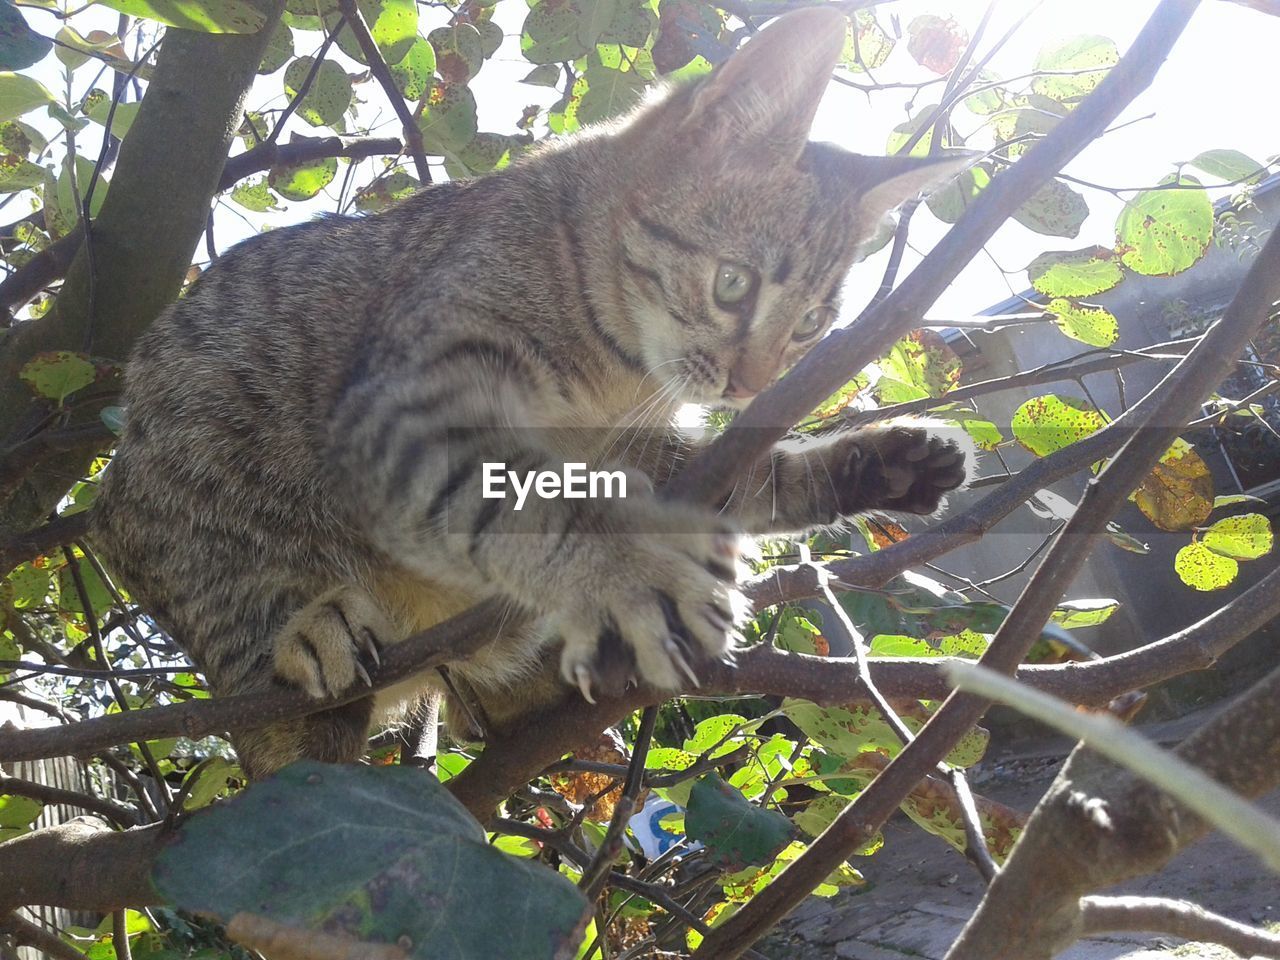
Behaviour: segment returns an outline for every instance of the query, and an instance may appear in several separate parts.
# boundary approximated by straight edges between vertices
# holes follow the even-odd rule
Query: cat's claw
[[[360,587],[350,585],[328,590],[292,616],[274,640],[274,665],[276,677],[287,684],[300,687],[317,700],[336,696],[358,682],[373,687],[369,667],[380,665],[379,637],[393,637],[393,628],[377,602]]]
[[[375,666],[381,666],[380,646],[376,636],[373,631],[368,628],[364,628],[359,631],[362,648],[372,661]]]
[[[596,702],[592,694],[592,676],[590,668],[584,664],[578,664],[574,669],[574,674],[578,689],[585,700],[593,706]]]
[[[668,637],[664,642],[664,647],[669,657],[683,676],[696,688],[701,686],[701,682],[686,658],[680,644],[673,637]]]

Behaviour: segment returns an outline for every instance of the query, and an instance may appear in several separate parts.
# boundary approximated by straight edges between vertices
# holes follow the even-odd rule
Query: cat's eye
[[[793,341],[805,341],[814,338],[826,329],[835,316],[835,308],[829,305],[821,305],[811,309],[802,317],[793,330],[792,337]]]
[[[751,268],[741,264],[726,262],[720,264],[716,273],[714,285],[714,294],[717,304],[723,307],[738,304],[750,295],[755,286],[756,280],[755,272]]]

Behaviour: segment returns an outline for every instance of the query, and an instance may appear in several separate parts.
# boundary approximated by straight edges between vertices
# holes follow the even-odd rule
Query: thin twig
[[[372,37],[355,0],[339,0],[339,6],[363,53],[373,75],[383,89],[402,124],[404,138],[419,179],[424,184],[431,183],[432,179],[425,155],[422,132],[399,89],[381,53]]]

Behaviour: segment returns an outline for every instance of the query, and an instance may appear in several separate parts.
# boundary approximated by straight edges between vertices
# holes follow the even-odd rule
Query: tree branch
[[[56,960],[84,960],[85,955],[66,943],[61,938],[15,913],[0,919],[0,933],[8,933],[18,944],[33,947],[46,957]]]
[[[1078,746],[1032,815],[1018,845],[948,955],[948,960],[982,960],[1014,953],[1026,960],[1048,960],[1084,933],[1081,898],[1098,889],[1161,869],[1178,851],[1207,833],[1207,825],[1150,784]],[[1177,754],[1226,787],[1246,797],[1257,797],[1280,784],[1280,712],[1273,709],[1280,695],[1280,672],[1277,668],[1175,749]]]
[[[0,795],[15,795],[37,800],[48,805],[62,805],[73,806],[102,816],[114,824],[126,827],[139,825],[140,819],[133,810],[96,796],[12,777],[0,772]]]
[[[1112,932],[1159,932],[1192,941],[1212,942],[1225,946],[1241,956],[1280,958],[1280,935],[1257,929],[1211,912],[1196,904],[1187,901],[1135,896],[1084,897],[1081,903],[1083,933],[1088,935]]]
[[[372,36],[355,0],[339,0],[339,6],[363,53],[373,75],[383,89],[402,124],[404,138],[414,163],[419,180],[424,184],[432,183],[432,179],[425,155],[422,132],[409,108]]]

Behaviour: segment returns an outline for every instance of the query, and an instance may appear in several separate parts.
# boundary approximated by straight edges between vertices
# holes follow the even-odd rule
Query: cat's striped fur
[[[320,696],[357,682],[380,647],[494,594],[541,616],[539,630],[492,644],[454,673],[490,703],[507,699],[556,643],[563,676],[583,689],[631,675],[669,689],[683,684],[702,659],[726,653],[738,614],[736,526],[751,532],[809,529],[874,506],[928,513],[964,478],[963,454],[920,426],[852,432],[797,452],[780,449],[738,486],[722,513],[657,500],[638,476],[666,478],[684,455],[679,441],[655,437],[684,401],[741,406],[794,362],[826,329],[859,244],[886,211],[955,165],[861,157],[807,141],[808,128],[846,33],[843,15],[818,8],[785,16],[711,75],[639,110],[626,124],[587,133],[481,180],[432,186],[380,216],[331,218],[267,233],[229,250],[144,336],[129,364],[127,431],[104,482],[93,536],[127,586],[204,671],[217,695],[295,683]],[[565,461],[624,463],[636,472],[626,501],[531,500],[520,513],[479,495],[483,462],[500,461],[517,470],[556,469]],[[361,754],[372,704],[366,701],[236,738],[247,771],[258,776],[302,755],[340,761]]]

